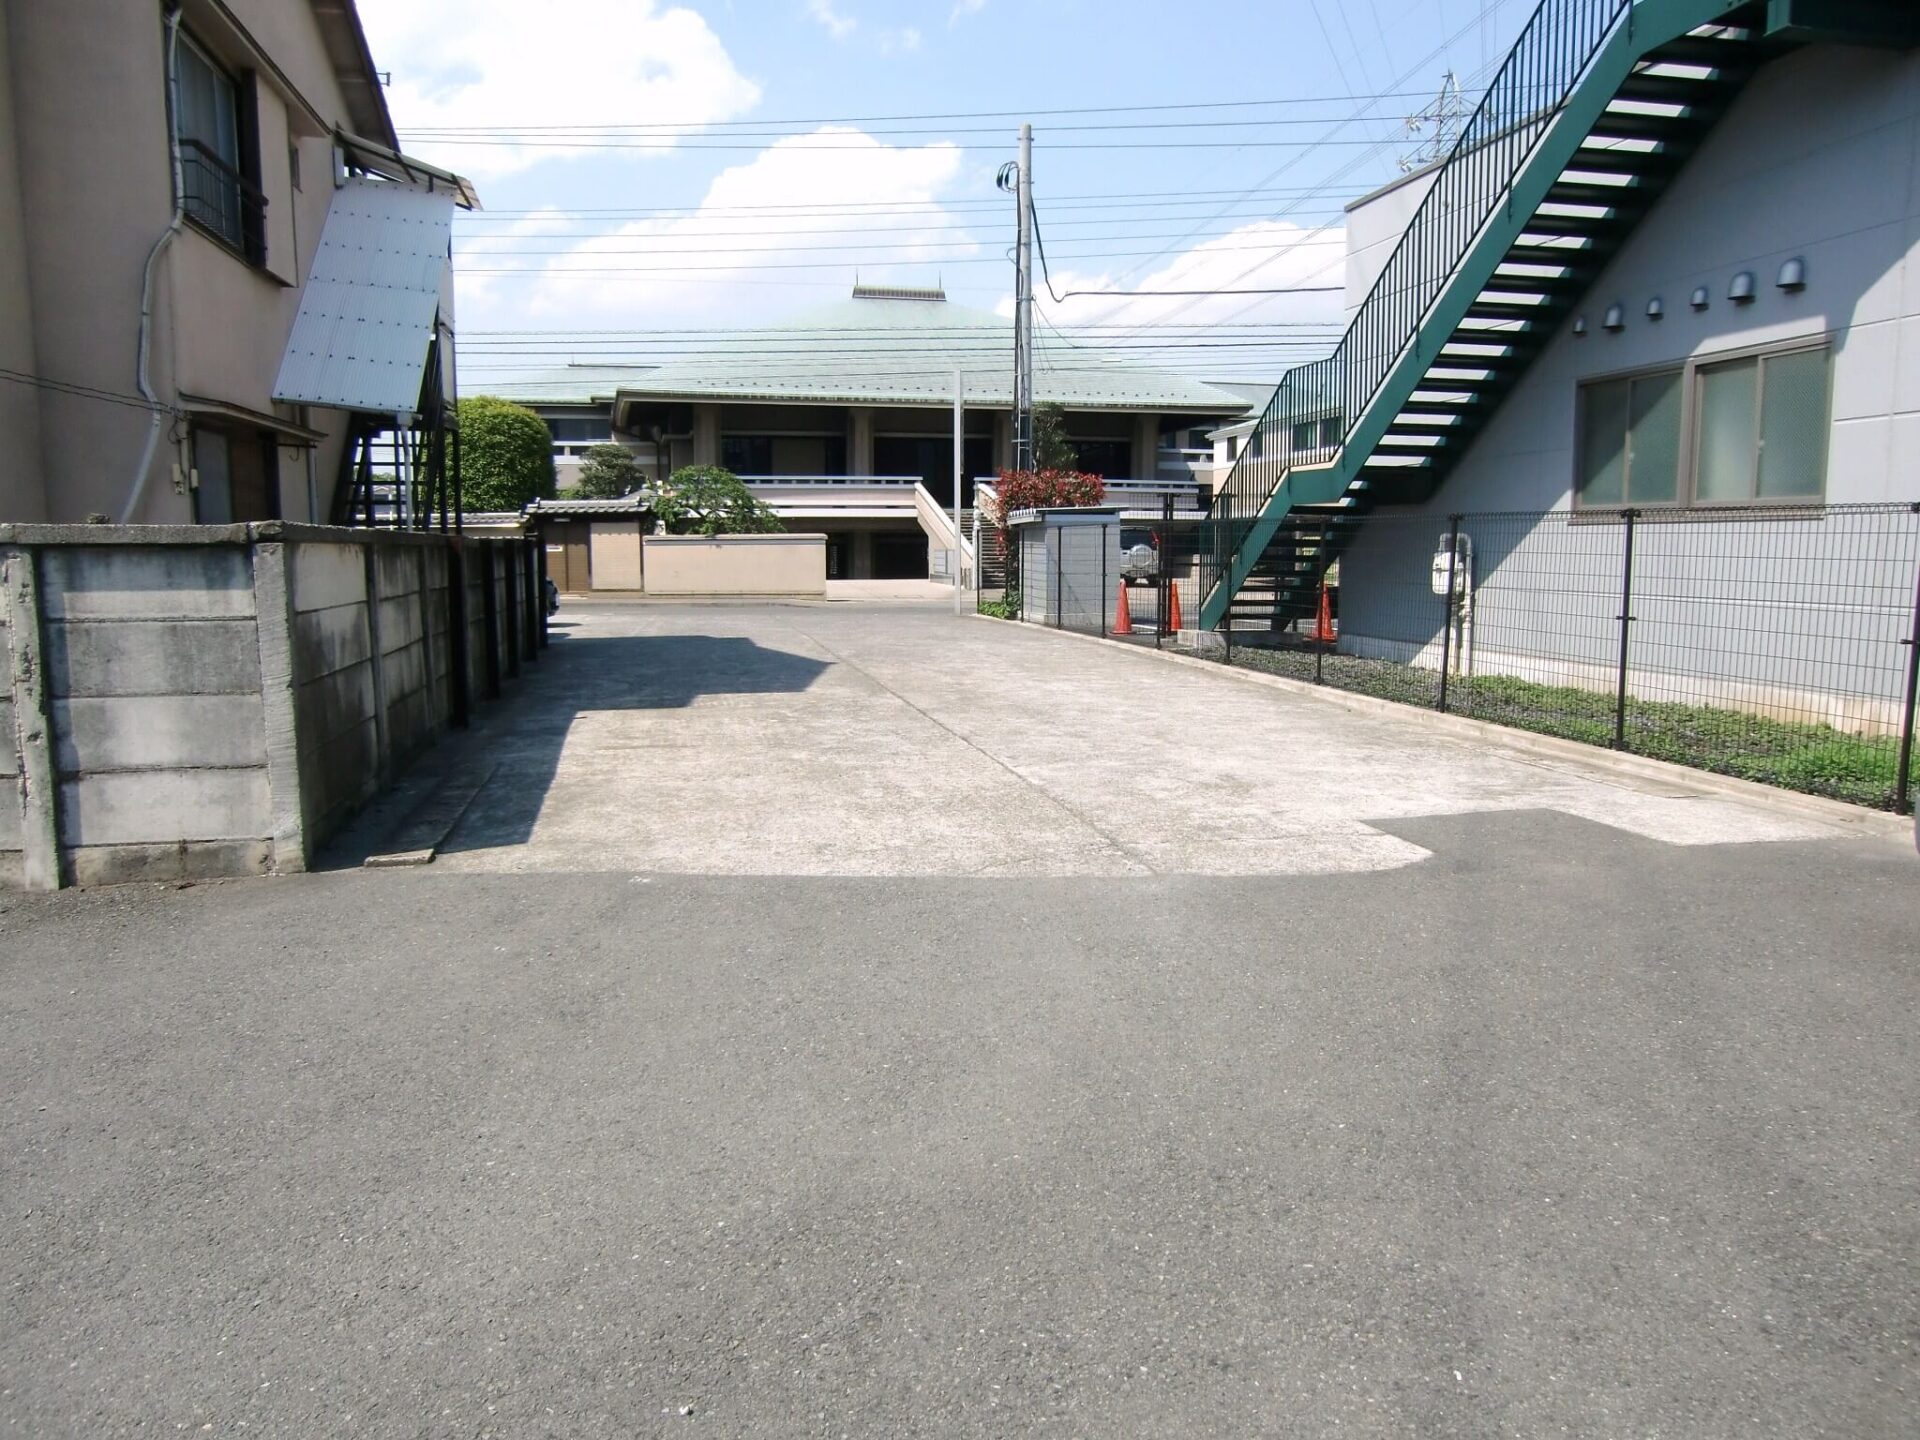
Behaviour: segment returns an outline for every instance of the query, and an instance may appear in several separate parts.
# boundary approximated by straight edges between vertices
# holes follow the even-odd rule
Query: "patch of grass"
[[[988,599],[983,596],[978,603],[978,613],[996,618],[1011,620],[1020,618],[1021,595],[1018,586],[1011,586],[1004,590],[999,599]]]
[[[1717,707],[1629,698],[1625,718],[1625,749],[1631,753],[1872,807],[1889,808],[1893,804],[1899,744],[1895,736],[1856,736],[1823,723],[1788,721]],[[1576,687],[1545,685],[1503,676],[1484,676],[1450,682],[1448,711],[1598,746],[1610,746],[1615,731],[1615,696]],[[1427,708],[1438,705],[1437,673],[1388,661],[1329,655],[1321,661],[1325,684]],[[1235,650],[1233,663],[1310,681],[1315,677],[1312,652]]]

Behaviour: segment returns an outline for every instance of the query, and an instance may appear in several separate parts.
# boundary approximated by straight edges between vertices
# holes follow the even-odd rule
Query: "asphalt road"
[[[0,1432],[39,1437],[200,1433],[287,1436],[1914,1436],[1920,1408],[1920,966],[1920,863],[1884,839],[1674,845],[1563,812],[1513,809],[1380,823],[1427,857],[1373,872],[1244,876],[874,877],[358,871],[273,881],[0,899]]]

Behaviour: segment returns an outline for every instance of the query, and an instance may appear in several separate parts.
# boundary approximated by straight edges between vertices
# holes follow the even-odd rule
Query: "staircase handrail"
[[[1217,492],[1211,510],[1216,581],[1231,583],[1232,553],[1246,529],[1293,467],[1331,463],[1400,357],[1416,342],[1426,316],[1503,200],[1510,201],[1512,182],[1615,28],[1639,0],[1543,0],[1487,88],[1332,355],[1288,370]],[[1297,463],[1289,443],[1296,424],[1314,427],[1305,457]],[[1339,441],[1329,444],[1324,422],[1333,421]]]

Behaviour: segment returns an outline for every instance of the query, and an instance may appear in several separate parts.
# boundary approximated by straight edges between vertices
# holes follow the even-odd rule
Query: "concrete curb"
[[[1195,667],[1212,674],[1270,688],[1361,714],[1413,719],[1456,737],[1494,744],[1510,750],[1571,761],[1591,769],[1612,772],[1762,804],[1880,838],[1909,843],[1913,837],[1913,819],[1655,759],[1616,752],[1464,716],[1446,714],[1375,697],[1356,694],[1166,650],[1118,644],[1109,638],[975,614],[974,618],[994,623],[1014,624],[1037,633],[1104,646],[1148,659]]]

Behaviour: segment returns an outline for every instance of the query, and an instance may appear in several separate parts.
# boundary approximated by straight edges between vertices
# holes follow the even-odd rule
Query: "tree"
[[[1033,407],[1033,464],[1038,472],[1072,472],[1078,464],[1075,449],[1066,434],[1064,409],[1055,402],[1043,402]]]
[[[543,420],[531,410],[494,396],[466,397],[457,403],[463,508],[470,511],[517,511],[536,498],[551,498],[556,491],[552,436]]]
[[[643,476],[640,466],[630,451],[618,443],[592,445],[585,453],[578,477],[577,494],[584,498],[622,498],[641,488]]]
[[[782,532],[785,528],[772,508],[755,497],[731,471],[717,466],[688,466],[674,472],[652,505],[668,533],[710,535]]]

